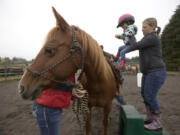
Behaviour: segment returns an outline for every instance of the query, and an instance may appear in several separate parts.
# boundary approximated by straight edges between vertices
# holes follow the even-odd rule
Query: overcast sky
[[[115,34],[119,34],[123,32],[121,28],[116,28],[118,21],[119,16],[123,14],[128,13],[133,14],[136,20],[135,24],[139,27],[138,28],[137,40],[139,40],[143,37],[142,32],[142,21],[146,18],[151,17],[155,17],[158,21],[158,25],[163,29],[165,25],[169,23],[169,20],[174,13],[178,5],[180,5],[180,0],[0,0],[0,57],[20,57],[29,60],[33,59],[37,54],[42,46],[45,38],[48,32],[51,28],[55,26],[55,19],[51,8],[53,5],[56,9],[64,18],[70,25],[76,25],[91,35],[99,44],[103,44],[105,51],[116,54],[117,50],[120,45],[124,45],[122,41],[115,38]],[[131,57],[138,56],[138,51],[127,54],[126,56],[130,58]]]

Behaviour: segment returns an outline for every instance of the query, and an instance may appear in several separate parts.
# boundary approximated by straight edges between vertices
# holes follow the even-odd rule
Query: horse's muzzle
[[[22,98],[25,99],[29,99],[27,98],[29,97],[25,96],[24,91],[25,91],[25,87],[22,85],[19,86],[19,91],[18,91]]]
[[[24,91],[24,86],[22,85],[20,85],[19,90],[19,94],[22,94]]]
[[[34,88],[36,89],[32,90],[32,93],[27,93],[27,91],[26,86],[22,85],[19,85],[19,93],[23,99],[28,100],[26,99],[33,100],[39,97],[40,97],[41,93],[41,92],[40,88]]]

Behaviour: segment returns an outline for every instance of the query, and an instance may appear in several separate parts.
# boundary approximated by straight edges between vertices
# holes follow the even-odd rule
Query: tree
[[[128,64],[135,64],[133,65],[139,64],[139,56],[135,56],[137,57],[133,57],[130,59],[126,58],[127,65]]]
[[[180,70],[180,6],[179,4],[174,14],[171,18],[169,22],[164,29],[161,36],[161,40],[163,45],[162,49],[163,53],[162,51],[163,58],[166,64],[167,69],[170,70]]]

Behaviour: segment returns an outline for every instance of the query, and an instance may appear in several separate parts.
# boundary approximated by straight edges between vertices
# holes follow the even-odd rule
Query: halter
[[[45,75],[45,73],[50,71],[56,67],[57,65],[61,64],[69,58],[72,57],[73,62],[75,65],[77,69],[81,69],[80,75],[78,77],[78,81],[80,81],[82,77],[82,74],[84,70],[84,56],[82,50],[82,49],[77,43],[78,41],[76,39],[76,35],[75,30],[72,26],[72,43],[69,51],[67,55],[66,55],[61,59],[54,64],[48,67],[42,71],[41,72],[33,70],[28,67],[27,70],[28,71],[31,73],[32,73],[33,76],[37,77],[37,76],[60,84],[70,86],[75,86],[75,84],[74,84],[70,81],[61,81],[53,79],[50,78]],[[81,66],[79,67],[76,61],[75,57],[75,53],[76,51],[80,51],[81,59]]]

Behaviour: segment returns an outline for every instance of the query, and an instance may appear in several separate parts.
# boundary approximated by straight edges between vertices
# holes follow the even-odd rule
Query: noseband
[[[41,72],[37,71],[35,71],[31,69],[28,66],[27,71],[30,71],[28,72],[32,73],[32,75],[36,77],[37,76],[39,76],[45,79],[50,80],[57,83],[69,85],[75,85],[73,84],[69,81],[61,81],[49,78],[50,77],[45,76],[45,72],[46,73],[50,71],[56,67],[57,65],[61,64],[69,58],[72,57],[73,61],[73,62],[75,65],[77,69],[81,69],[80,76],[79,74],[78,80],[81,80],[82,74],[84,70],[84,56],[82,50],[82,49],[77,43],[78,41],[76,39],[76,34],[74,28],[72,28],[72,43],[69,51],[67,55],[66,55],[61,59],[54,64],[48,67],[42,71]],[[78,65],[75,58],[75,52],[78,51],[79,51],[81,56],[81,66],[78,66]]]

